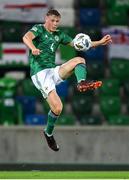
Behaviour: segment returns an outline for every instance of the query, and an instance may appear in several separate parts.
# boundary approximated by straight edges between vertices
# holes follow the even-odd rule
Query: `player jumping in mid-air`
[[[73,39],[66,34],[62,31],[58,29],[59,24],[61,19],[60,13],[56,10],[52,10],[54,9],[48,11],[45,17],[45,24],[36,24],[25,34],[23,38],[23,42],[29,47],[30,51],[29,55],[30,69],[31,78],[34,84],[41,92],[43,96],[49,104],[50,108],[48,115],[47,127],[44,131],[44,135],[47,141],[48,145],[52,150],[56,151],[60,150],[53,136],[53,132],[55,123],[62,111],[63,106],[60,97],[57,95],[55,86],[67,78],[74,72],[77,79],[77,87],[78,91],[85,91],[95,89],[99,87],[101,83],[94,81],[86,81],[87,70],[86,67],[86,63],[85,59],[80,57],[76,57],[70,60],[59,66],[55,66],[55,54],[57,49],[60,44],[73,46]],[[106,35],[98,41],[92,41],[91,47],[96,47],[100,45],[106,45],[112,41],[110,35]]]

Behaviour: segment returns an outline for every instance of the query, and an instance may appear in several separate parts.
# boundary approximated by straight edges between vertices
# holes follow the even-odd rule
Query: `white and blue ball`
[[[86,51],[90,49],[91,45],[91,40],[89,36],[89,35],[82,33],[80,33],[76,35],[73,42],[74,44],[75,49],[78,51]]]

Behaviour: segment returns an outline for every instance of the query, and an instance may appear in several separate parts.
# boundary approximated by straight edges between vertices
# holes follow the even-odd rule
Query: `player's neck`
[[[47,26],[48,25],[44,24],[43,25],[47,32],[48,31],[50,33],[54,33],[51,31],[50,30]]]

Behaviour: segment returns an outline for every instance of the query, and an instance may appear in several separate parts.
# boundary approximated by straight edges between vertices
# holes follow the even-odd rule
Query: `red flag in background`
[[[102,33],[103,35],[108,34],[110,34],[111,35],[113,40],[112,44],[110,44],[108,48],[109,52],[109,58],[122,58],[129,59],[129,28],[125,26],[108,26],[110,27],[102,28]]]
[[[22,43],[2,43],[1,47],[2,51],[0,63],[4,64],[8,63],[11,64],[13,62],[18,63],[22,62],[24,64],[28,64],[28,50],[26,46]]]
[[[0,0],[0,19],[5,20],[11,20],[25,22],[43,22],[43,18],[46,13],[48,10],[48,4],[47,0],[38,0],[38,3],[37,0],[29,0],[29,4],[26,0],[19,1],[15,0],[8,1],[8,2],[4,0]]]

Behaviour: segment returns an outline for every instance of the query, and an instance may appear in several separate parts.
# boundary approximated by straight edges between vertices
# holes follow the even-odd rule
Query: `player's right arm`
[[[112,37],[108,34],[106,35],[99,40],[97,41],[92,41],[91,43],[91,47],[95,47],[103,45],[108,45],[106,44],[112,43]]]
[[[33,39],[35,38],[35,34],[34,36],[33,32],[29,31],[23,36],[23,41],[27,46],[30,50],[31,49],[33,55],[39,55],[41,52],[41,50],[36,48],[33,43]]]

